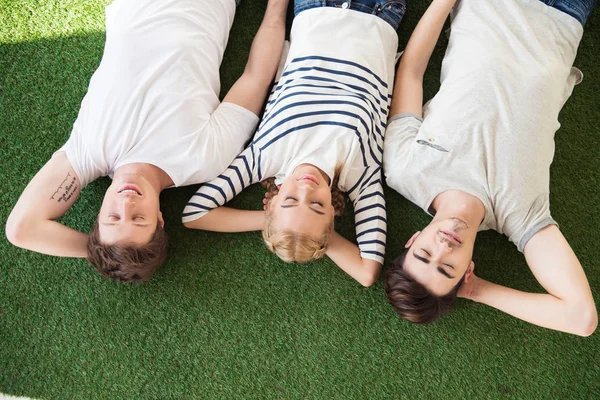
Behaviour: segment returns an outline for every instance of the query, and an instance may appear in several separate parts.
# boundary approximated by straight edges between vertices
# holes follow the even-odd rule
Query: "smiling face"
[[[414,279],[423,285],[433,294],[437,296],[442,296],[450,292],[461,280],[466,273],[473,268],[472,257],[475,238],[477,231],[472,229],[468,229],[465,222],[457,218],[450,218],[438,221],[433,221],[421,232],[417,232],[405,245],[409,249],[404,262],[404,270]]]
[[[313,237],[321,236],[328,230],[332,223],[335,211],[331,201],[331,191],[327,179],[319,169],[311,165],[304,164],[297,167],[279,188],[279,193],[271,199],[267,212],[273,219],[274,229],[281,231],[292,231]]]
[[[165,225],[159,209],[159,194],[143,176],[136,174],[125,174],[116,179],[107,190],[98,217],[99,229],[102,242],[106,244],[118,244],[136,246],[141,246],[149,242],[159,223]]]

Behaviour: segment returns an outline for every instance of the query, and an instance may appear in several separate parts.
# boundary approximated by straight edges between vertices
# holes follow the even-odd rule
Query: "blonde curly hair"
[[[323,257],[326,251],[330,234],[334,228],[334,223],[333,218],[321,236],[315,237],[289,230],[277,230],[274,225],[274,217],[272,213],[267,212],[265,227],[262,232],[264,241],[270,251],[274,253],[281,259],[286,262],[291,262],[306,263]],[[332,186],[332,205],[334,206],[335,216],[341,216],[345,209],[345,197],[343,192],[337,186],[339,179],[336,174]],[[271,195],[269,201],[277,194],[279,190],[274,178],[270,178],[260,183]]]

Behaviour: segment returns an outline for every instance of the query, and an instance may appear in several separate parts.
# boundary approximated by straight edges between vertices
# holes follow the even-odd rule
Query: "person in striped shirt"
[[[383,141],[393,82],[395,59],[398,41],[396,30],[403,16],[406,4],[404,0],[393,1],[375,0],[318,2],[307,0],[295,2],[295,17],[290,36],[291,42],[284,66],[272,91],[261,123],[251,143],[221,175],[201,186],[188,202],[183,214],[183,222],[189,228],[228,232],[262,230],[267,247],[285,261],[306,262],[327,255],[342,269],[364,286],[370,286],[378,278],[384,258],[386,235],[386,211],[382,183]],[[267,196],[265,211],[234,210],[223,206],[248,186],[273,177],[279,193]],[[354,207],[357,246],[335,232],[332,226],[336,210],[332,202],[332,192],[346,192]]]

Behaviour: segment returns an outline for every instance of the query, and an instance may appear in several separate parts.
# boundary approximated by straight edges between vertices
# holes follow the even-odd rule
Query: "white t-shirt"
[[[549,208],[549,170],[554,154],[554,134],[559,129],[558,114],[577,82],[581,79],[581,73],[572,66],[583,30],[581,24],[573,18],[536,0],[461,0],[454,11],[449,42],[442,68],[440,90],[425,108],[423,120],[409,115],[399,115],[390,119],[385,138],[384,168],[388,185],[428,212],[432,202],[439,193],[454,189],[463,191],[478,197],[485,205],[486,215],[480,229],[493,229],[505,234],[522,250],[529,239],[542,228],[553,223]]]
[[[378,17],[348,9],[325,7],[303,11],[294,19],[291,35],[291,44],[283,72],[269,98],[263,119],[249,147],[217,178],[201,186],[188,203],[183,214],[183,223],[202,217],[213,208],[223,205],[251,184],[273,177],[283,180],[300,164],[309,163],[323,170],[333,182],[335,172],[339,173],[338,187],[348,195],[354,206],[356,235],[361,257],[383,262],[386,237],[386,212],[382,181],[383,141],[393,82],[397,35],[390,25]]]
[[[64,151],[78,176],[83,187],[98,177],[111,174],[121,166],[132,163],[150,163],[164,170],[177,186],[204,182],[213,178],[226,167],[243,148],[258,123],[258,117],[248,110],[230,103],[219,104],[219,68],[236,8],[235,0],[182,0],[172,1],[150,0],[117,0],[106,9],[107,38],[102,60],[91,80],[69,139],[59,151]]]

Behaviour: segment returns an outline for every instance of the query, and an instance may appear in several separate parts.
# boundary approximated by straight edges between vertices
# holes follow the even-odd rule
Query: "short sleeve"
[[[523,252],[526,245],[530,239],[542,229],[550,225],[558,225],[551,216],[549,206],[549,196],[546,194],[538,197],[528,206],[520,208],[510,213],[503,221],[502,232],[508,236],[509,240],[513,242],[517,247],[519,251]],[[497,220],[501,220],[501,216],[497,216]]]
[[[418,133],[423,121],[421,118],[413,114],[398,114],[389,119],[386,129],[384,143],[384,168],[387,184],[394,189],[398,186],[393,183],[401,177],[402,164],[407,160],[409,151],[410,144],[414,142],[414,140]]]
[[[258,116],[246,109],[238,105],[227,102],[222,102],[212,114],[203,134],[206,135],[208,142],[204,144],[206,150],[210,149],[210,154],[206,154],[212,161],[211,163],[212,177],[224,170],[230,164],[232,159],[238,155],[251,137],[255,130],[259,120]]]
[[[77,133],[74,131],[64,145],[53,154],[64,151],[81,184],[82,190],[90,183],[99,177],[107,175],[111,172],[106,164],[102,165],[97,165],[92,159]]]

